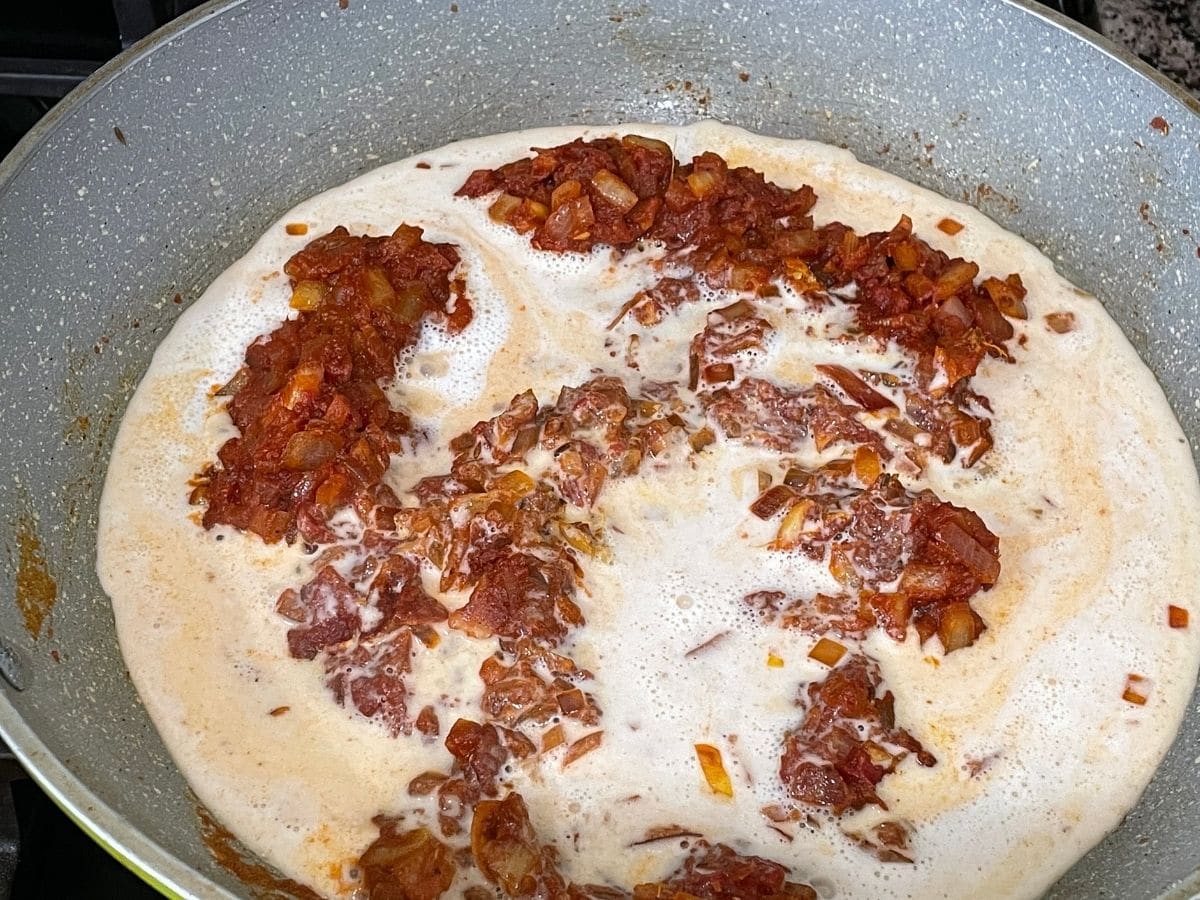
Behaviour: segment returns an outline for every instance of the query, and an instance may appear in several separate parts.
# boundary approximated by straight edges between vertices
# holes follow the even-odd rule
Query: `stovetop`
[[[50,4],[0,0],[0,156],[4,155],[40,117],[98,66],[159,26],[199,4],[200,0],[62,0]],[[0,751],[0,900],[53,897],[150,899],[159,895],[109,856],[53,805],[4,753]],[[1200,0],[1042,0],[1045,4],[1106,35],[1200,97]]]

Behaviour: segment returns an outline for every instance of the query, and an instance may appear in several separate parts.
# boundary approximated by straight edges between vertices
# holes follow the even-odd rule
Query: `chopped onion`
[[[552,193],[550,207],[552,211],[556,210],[565,203],[575,199],[581,196],[583,191],[581,183],[577,180],[571,179],[562,183],[555,188]]]
[[[1147,702],[1149,691],[1148,680],[1144,677],[1130,672],[1127,677],[1124,691],[1121,698],[1134,705],[1143,705]]]
[[[281,461],[284,468],[294,471],[313,471],[334,457],[338,450],[338,439],[332,435],[308,431],[300,431],[290,437],[283,451]]]
[[[289,303],[292,308],[302,312],[310,312],[320,307],[327,297],[328,289],[324,282],[314,281],[300,281],[294,287]]]
[[[962,231],[965,226],[961,223],[951,218],[943,218],[937,224],[937,228],[946,234],[952,236],[957,234]]]
[[[1012,318],[1027,319],[1027,311],[1024,301],[1026,291],[1019,275],[1014,273],[1009,275],[1004,281],[994,277],[988,277],[980,285],[1003,314]]]
[[[733,380],[735,376],[734,368],[731,363],[716,363],[704,367],[704,378],[706,382],[715,384],[728,382]]]
[[[950,603],[943,609],[938,628],[938,635],[942,643],[944,652],[948,654],[957,650],[971,646],[978,636],[978,626],[974,615],[967,603]]]
[[[688,175],[686,180],[691,191],[696,198],[703,199],[719,187],[720,181],[719,175],[711,170],[706,169],[699,171],[695,171]]]
[[[769,546],[773,549],[788,549],[794,547],[804,534],[808,514],[813,506],[812,501],[801,499],[792,505],[782,519],[775,538]]]
[[[654,151],[668,157],[673,156],[670,146],[666,143],[660,140],[634,134],[628,134],[621,138],[623,144],[630,146],[637,147]]]
[[[919,268],[920,258],[916,245],[912,241],[905,240],[895,245],[892,249],[890,255],[898,270],[905,272],[911,272]]]
[[[887,408],[895,408],[895,404],[871,387],[857,374],[845,367],[834,364],[819,364],[815,368],[833,381],[857,404],[866,410],[875,411]]]
[[[705,426],[689,436],[689,443],[694,452],[698,452],[708,446],[715,442],[715,435],[711,429]]]
[[[1189,621],[1189,613],[1187,609],[1172,605],[1168,605],[1168,621],[1169,627],[1176,629],[1184,629],[1188,627]]]
[[[958,320],[965,326],[970,327],[973,321],[972,315],[958,296],[954,295],[941,304],[938,310],[940,314],[952,317]]]
[[[731,321],[752,315],[755,311],[754,305],[747,298],[743,298],[728,306],[715,310],[715,314],[727,321]]]
[[[367,268],[364,273],[368,298],[371,305],[378,309],[390,309],[396,299],[397,294],[386,274],[381,268],[372,266]]]
[[[597,193],[623,213],[627,212],[635,206],[639,199],[636,193],[622,180],[618,176],[606,169],[602,169],[592,176],[591,182]]]
[[[872,448],[865,446],[861,446],[856,449],[854,460],[854,472],[859,481],[868,486],[874,483],[882,473],[882,465],[878,453]]]
[[[979,271],[978,265],[973,262],[968,262],[960,259],[950,264],[937,278],[934,283],[933,300],[939,303],[949,298],[971,284]]]
[[[501,224],[509,224],[514,214],[522,205],[522,199],[503,192],[490,206],[488,212],[490,218],[494,221]]]
[[[710,789],[717,795],[733,798],[733,789],[731,781],[723,763],[721,752],[718,748],[708,744],[695,744],[694,746],[703,774]]]
[[[433,771],[427,771],[413,778],[408,784],[407,791],[410,796],[425,796],[430,794],[449,779],[445,773]]]
[[[529,475],[520,470],[513,470],[498,478],[492,485],[493,489],[513,494],[519,496],[524,496],[532,492],[535,487],[535,482]]]
[[[306,235],[309,229],[307,224],[303,223],[289,223],[285,226],[285,230],[288,235],[297,236]]]
[[[543,736],[542,743],[541,752],[546,753],[565,743],[565,735],[562,725],[558,724],[549,729]]]
[[[831,668],[837,664],[846,652],[846,647],[833,640],[822,637],[810,651],[807,656]]]
[[[768,652],[766,663],[768,667],[775,668],[783,668],[785,663],[784,659],[776,654],[772,651]]]
[[[564,768],[588,753],[598,748],[602,744],[603,730],[598,730],[588,734],[572,743],[568,748],[563,761]]]

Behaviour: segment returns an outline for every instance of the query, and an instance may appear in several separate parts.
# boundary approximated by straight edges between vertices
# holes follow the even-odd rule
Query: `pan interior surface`
[[[248,885],[214,862],[204,844],[195,804],[135,696],[116,645],[111,611],[94,573],[97,504],[116,424],[155,347],[178,314],[282,212],[302,199],[388,161],[457,139],[548,124],[717,119],[770,135],[810,138],[848,147],[864,161],[977,207],[1042,248],[1068,278],[1100,297],[1158,377],[1194,447],[1200,434],[1200,329],[1193,292],[1200,275],[1195,198],[1200,196],[1200,115],[1144,75],[1046,19],[1014,5],[868,0],[849,17],[840,5],[800,1],[765,13],[754,3],[659,2],[654,5],[479,3],[402,5],[382,0],[308,3],[263,0],[206,6],[102,72],[0,166],[0,279],[10,296],[0,387],[8,441],[0,480],[9,603],[0,606],[0,670],[7,680],[0,731],[53,795],[102,840],[181,895],[245,894]],[[1155,780],[1125,823],[1063,878],[1051,896],[1157,896],[1191,875],[1196,864],[1200,790],[1191,774],[1200,750],[1200,713],[1194,702],[1184,729]]]

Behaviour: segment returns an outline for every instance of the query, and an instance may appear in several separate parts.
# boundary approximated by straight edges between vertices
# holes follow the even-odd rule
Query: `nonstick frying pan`
[[[460,138],[553,123],[719,119],[773,135],[812,138],[848,147],[867,162],[974,205],[1042,248],[1067,277],[1099,296],[1159,378],[1194,447],[1200,444],[1200,106],[1146,67],[1042,8],[1023,2],[896,0],[754,2],[750,0],[573,0],[557,3],[522,0],[336,0],[216,0],[162,30],[109,64],[56,108],[0,166],[0,288],[5,292],[0,340],[0,503],[6,552],[0,618],[0,732],[38,782],[89,832],[164,892],[207,897],[255,890],[213,861],[201,838],[195,804],[138,701],[117,648],[110,608],[94,573],[96,511],[108,454],[122,410],[157,344],[181,309],[293,203],[382,163]],[[1191,895],[1200,862],[1200,712],[1194,700],[1182,733],[1136,810],[1053,889],[1054,897]]]

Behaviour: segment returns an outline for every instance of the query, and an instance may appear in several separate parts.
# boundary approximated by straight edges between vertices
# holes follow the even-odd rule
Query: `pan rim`
[[[30,727],[10,701],[7,692],[0,692],[0,735],[37,785],[87,834],[152,887],[169,897],[208,896],[234,898],[233,894],[186,864],[148,835],[135,828],[59,761]],[[0,196],[24,169],[45,142],[69,122],[87,100],[115,80],[136,61],[144,59],[194,27],[245,4],[251,0],[209,0],[148,35],[104,64],[52,108],[0,162]],[[1036,0],[1003,0],[1003,4],[1031,16],[1087,45],[1134,73],[1172,102],[1180,112],[1200,119],[1200,100],[1124,48]],[[1200,886],[1200,868],[1163,896],[1183,896],[1184,885]]]

